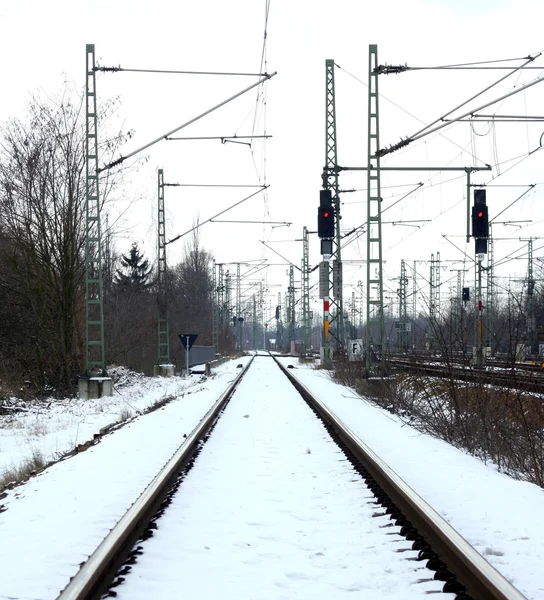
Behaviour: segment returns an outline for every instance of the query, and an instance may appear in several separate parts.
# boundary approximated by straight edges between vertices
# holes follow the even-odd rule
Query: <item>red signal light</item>
[[[324,218],[328,218],[329,217],[329,213],[325,211],[323,214]]]
[[[477,217],[480,218],[484,217],[483,216],[483,212],[481,211],[480,211],[477,213]]]

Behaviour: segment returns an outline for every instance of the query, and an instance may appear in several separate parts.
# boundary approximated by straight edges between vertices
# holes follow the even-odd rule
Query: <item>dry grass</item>
[[[133,414],[132,410],[128,407],[124,407],[119,413],[117,421],[119,422],[123,422],[128,420],[132,418]]]
[[[33,450],[32,455],[24,462],[18,466],[6,469],[4,471],[0,476],[0,492],[9,487],[18,484],[27,480],[32,476],[44,469],[46,465],[46,462],[42,454],[39,450]]]
[[[347,362],[335,364],[335,376],[340,382],[352,387],[361,395],[371,399],[381,407],[398,416],[419,430],[440,438],[484,460],[493,462],[501,471],[544,487],[544,403],[542,397],[514,389],[492,387],[486,384],[462,383],[457,381],[402,374],[388,380],[367,380],[362,378],[360,364]]]

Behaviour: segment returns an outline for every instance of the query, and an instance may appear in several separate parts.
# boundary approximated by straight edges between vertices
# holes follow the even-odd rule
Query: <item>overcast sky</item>
[[[302,226],[314,231],[325,151],[325,58],[335,59],[339,163],[344,166],[366,166],[368,44],[377,43],[380,63],[425,67],[523,57],[544,50],[542,2],[494,0],[432,0],[367,2],[360,0],[270,0],[265,70],[277,73],[259,96],[256,89],[177,134],[191,136],[269,134],[273,138],[250,146],[214,141],[160,142],[141,155],[147,159],[131,176],[126,198],[116,209],[126,209],[117,246],[123,252],[136,240],[153,259],[156,253],[157,169],[164,168],[166,183],[268,185],[269,189],[219,217],[226,220],[292,222],[290,228],[256,224],[213,223],[201,226],[201,243],[221,262],[241,262],[265,258],[272,264],[285,262],[262,244],[261,240],[298,266],[302,257]],[[99,65],[141,69],[258,72],[262,58],[266,0],[140,1],[0,0],[0,74],[3,92],[0,98],[0,122],[10,117],[23,117],[31,94],[52,96],[62,90],[65,79],[78,90],[85,86],[85,43],[94,43]],[[505,286],[509,275],[524,274],[527,268],[523,238],[539,236],[544,221],[542,153],[538,151],[544,124],[464,123],[451,126],[383,159],[382,166],[493,166],[492,172],[473,175],[474,183],[494,184],[487,191],[490,219],[505,209],[496,221],[533,220],[522,227],[495,225],[496,259],[515,254],[523,257],[498,267]],[[473,242],[465,246],[466,220],[465,174],[420,172],[383,175],[382,182],[383,210],[421,183],[425,184],[384,214],[383,241],[387,295],[394,296],[401,259],[426,261],[439,252],[443,261],[442,282],[456,276],[450,269],[471,268],[463,253],[473,256]],[[116,125],[135,132],[122,154],[130,152],[191,119],[256,81],[256,77],[237,77],[119,73],[97,75],[98,103],[119,96]],[[380,77],[381,146],[387,146],[412,134],[505,75],[505,70],[422,70]],[[167,240],[188,230],[197,219],[205,220],[253,192],[253,188],[182,188],[166,188]],[[345,232],[366,221],[366,175],[360,172],[341,175],[340,188],[359,190],[342,195],[342,225]],[[489,114],[543,115],[544,82],[482,112]],[[367,274],[363,261],[367,249],[363,237],[343,250],[346,299]],[[515,74],[461,111],[465,112],[544,75],[544,58],[533,63],[541,69]],[[286,265],[262,271],[272,297],[287,290]],[[183,250],[183,239],[168,246],[168,263],[177,263]],[[320,261],[317,235],[311,235],[310,264]],[[429,265],[422,262],[417,270],[428,279]],[[531,184],[538,184],[521,199],[507,208]],[[443,297],[449,294],[449,284],[444,284]]]

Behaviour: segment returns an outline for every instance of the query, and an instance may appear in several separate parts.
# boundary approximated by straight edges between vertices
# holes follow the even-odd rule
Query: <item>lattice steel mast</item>
[[[494,319],[495,307],[494,278],[494,245],[492,233],[492,224],[490,221],[489,227],[488,250],[486,276],[487,281],[486,296],[486,345],[492,355],[495,351],[494,346]]]
[[[440,276],[440,254],[438,251],[435,259],[434,254],[431,254],[430,269],[430,282],[429,305],[430,338],[429,340],[431,348],[432,349],[436,350],[436,342],[440,345],[439,317],[440,313],[440,291],[441,287]]]
[[[331,263],[327,262],[329,273],[329,304],[336,306],[336,313],[330,319],[329,325],[332,325],[336,319],[337,347],[345,345],[345,337],[343,311],[343,296],[341,250],[341,230],[340,226],[341,218],[339,190],[339,182],[337,152],[337,142],[334,73],[334,60],[326,59],[326,145],[325,166],[322,177],[323,181],[323,189],[330,189],[332,193],[332,199],[335,215],[335,236],[333,240],[333,249],[332,256],[334,268],[331,274]],[[329,308],[329,316],[334,312]]]
[[[218,266],[218,276],[217,299],[218,305],[219,323],[219,327],[221,331],[221,334],[224,340],[226,324],[225,322],[224,305],[224,266],[221,262]]]
[[[378,58],[377,45],[371,44],[369,48],[368,121],[368,140],[367,201],[367,303],[366,326],[366,366],[367,374],[377,371],[381,375],[385,374],[385,334],[383,300],[382,238],[381,203],[381,186],[379,124]]]
[[[163,170],[159,168],[158,173],[158,291],[157,295],[158,309],[158,365],[170,364],[169,333],[167,315],[167,295],[166,272],[166,247],[165,224],[164,185],[164,177]]]
[[[307,227],[303,227],[303,249],[302,272],[302,297],[303,327],[304,335],[303,339],[304,347],[304,354],[309,352],[311,344],[311,325],[310,312],[309,289],[309,233]]]
[[[407,308],[407,298],[408,280],[406,272],[406,267],[405,260],[401,259],[401,270],[398,295],[399,295],[399,325],[397,331],[399,351],[400,350],[404,352],[408,350],[408,335],[409,333],[408,328],[409,322]]]
[[[288,302],[288,311],[289,333],[289,340],[290,344],[295,341],[296,337],[296,324],[295,301],[295,288],[294,269],[294,265],[291,264],[289,268],[289,279]]]
[[[416,341],[416,323],[418,315],[417,312],[417,297],[418,293],[417,282],[417,261],[413,261],[412,286],[412,318],[411,335],[411,339],[412,351],[415,351]]]
[[[538,339],[535,312],[535,288],[536,282],[533,271],[533,240],[537,238],[531,238],[527,239],[528,245],[528,251],[527,296],[527,339],[530,349],[529,351],[532,356],[536,356],[538,353]]]
[[[86,225],[85,260],[86,276],[86,357],[85,374],[89,376],[98,374],[106,376],[104,342],[103,303],[103,290],[101,256],[100,203],[99,188],[98,149],[96,81],[95,50],[94,44],[86,44],[86,144],[85,148],[86,168],[86,199],[85,203]]]
[[[214,259],[212,269],[213,267],[213,287],[212,296],[213,300],[212,313],[212,330],[213,328],[212,337],[213,335],[212,341],[217,353],[218,351],[219,329],[220,315],[219,292],[217,272],[215,260]]]

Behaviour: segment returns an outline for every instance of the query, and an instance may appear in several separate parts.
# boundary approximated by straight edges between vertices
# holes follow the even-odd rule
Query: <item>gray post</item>
[[[189,374],[189,335],[186,335],[186,371],[185,378],[187,378]]]

